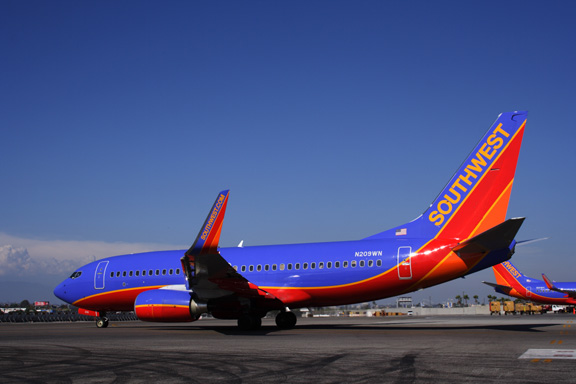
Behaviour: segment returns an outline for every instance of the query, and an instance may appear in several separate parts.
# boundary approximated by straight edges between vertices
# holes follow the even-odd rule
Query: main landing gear
[[[109,319],[107,318],[105,313],[100,313],[100,314],[96,319],[96,326],[99,328],[106,328],[109,324]]]
[[[285,310],[278,313],[275,320],[277,325],[279,329],[291,329],[295,327],[297,320],[296,316],[294,313],[287,310]]]
[[[296,324],[297,320],[296,315],[287,308],[286,309],[278,313],[275,319],[276,324],[278,328],[283,330],[290,329],[294,328]],[[249,330],[256,330],[260,329],[262,324],[262,320],[259,316],[252,314],[245,314],[238,318],[238,325],[239,329],[248,331]]]

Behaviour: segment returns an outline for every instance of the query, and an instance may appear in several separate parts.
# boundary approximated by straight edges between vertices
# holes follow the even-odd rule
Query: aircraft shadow
[[[415,325],[408,323],[401,326],[397,324],[391,325],[384,324],[370,325],[326,324],[310,325],[311,324],[297,325],[293,330],[282,330],[273,325],[263,325],[259,330],[240,330],[236,325],[200,326],[176,326],[164,327],[160,326],[144,327],[158,331],[163,331],[167,332],[180,331],[198,332],[211,331],[226,335],[241,335],[264,336],[272,334],[284,334],[289,337],[291,331],[298,330],[302,331],[306,330],[315,331],[328,331],[333,330],[334,332],[349,331],[380,331],[384,330],[397,331],[432,331],[485,330],[515,332],[529,332],[536,333],[547,332],[538,328],[555,326],[560,324],[543,323],[521,324],[476,325],[465,326],[435,324],[433,325]]]

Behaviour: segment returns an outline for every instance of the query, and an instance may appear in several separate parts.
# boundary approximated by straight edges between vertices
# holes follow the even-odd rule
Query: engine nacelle
[[[137,297],[135,301],[135,312],[138,318],[143,321],[162,322],[190,322],[198,320],[200,315],[207,312],[207,305],[204,303],[199,303],[193,300],[190,292],[184,291],[165,289],[155,289],[142,292]]]

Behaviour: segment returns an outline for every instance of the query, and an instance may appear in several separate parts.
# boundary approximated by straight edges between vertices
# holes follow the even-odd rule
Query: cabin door
[[[105,285],[105,272],[108,265],[109,261],[102,261],[97,265],[95,273],[94,286],[95,289],[104,289]]]
[[[412,279],[411,259],[410,254],[411,256],[411,247],[406,246],[404,247],[399,247],[397,255],[397,262],[399,279],[403,280]]]

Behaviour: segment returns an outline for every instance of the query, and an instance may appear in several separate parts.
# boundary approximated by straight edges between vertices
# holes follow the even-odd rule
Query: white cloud
[[[92,261],[106,257],[118,255],[168,249],[185,249],[185,246],[148,243],[111,243],[92,241],[41,240],[22,238],[0,233],[0,277],[35,275],[40,273],[54,275],[73,272],[78,267]]]
[[[19,275],[24,273],[32,268],[32,261],[26,249],[21,247],[15,248],[10,245],[6,245],[4,246],[0,246],[0,276]]]

